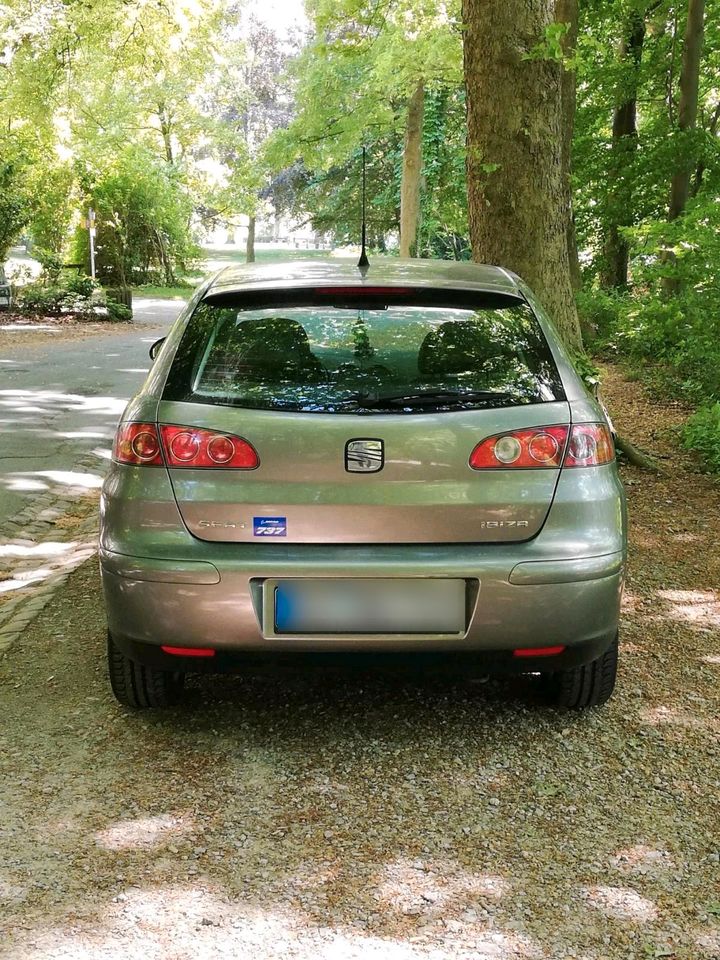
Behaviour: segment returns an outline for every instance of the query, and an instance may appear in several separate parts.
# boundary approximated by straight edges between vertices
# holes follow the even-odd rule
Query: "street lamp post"
[[[90,258],[91,276],[94,280],[96,276],[95,257],[95,238],[96,234],[95,219],[95,210],[90,206],[88,213],[89,242],[90,248]]]

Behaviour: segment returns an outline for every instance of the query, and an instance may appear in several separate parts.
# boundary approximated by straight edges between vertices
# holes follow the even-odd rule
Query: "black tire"
[[[114,643],[112,637],[108,632],[108,668],[110,683],[113,693],[118,702],[126,706],[137,709],[167,707],[174,705],[181,699],[184,683],[184,677],[182,673],[164,671],[156,668],[143,665],[126,656]]]
[[[586,664],[560,671],[552,677],[552,699],[557,706],[568,709],[581,710],[602,705],[610,699],[615,687],[618,662],[618,640],[617,635],[612,644],[600,657]]]

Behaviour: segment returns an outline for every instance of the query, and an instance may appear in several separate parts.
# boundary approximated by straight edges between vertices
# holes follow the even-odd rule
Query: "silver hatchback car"
[[[577,374],[550,321],[524,282],[504,269],[464,263],[386,260],[362,270],[341,260],[228,268],[201,285],[161,346],[146,382],[121,416],[101,505],[100,559],[109,630],[109,673],[116,699],[135,708],[175,703],[187,672],[244,669],[253,653],[355,651],[446,654],[459,663],[470,659],[480,670],[544,674],[555,703],[577,709],[607,701],[615,685],[619,608],[626,557],[626,511],[608,419]]]

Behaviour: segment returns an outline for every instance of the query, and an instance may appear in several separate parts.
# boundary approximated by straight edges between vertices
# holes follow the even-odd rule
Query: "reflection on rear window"
[[[292,411],[348,413],[411,413],[508,406],[563,399],[561,383],[546,341],[529,306],[513,299],[505,305],[493,305],[388,303],[343,297],[338,305],[295,302],[244,309],[237,305],[200,303],[185,333],[166,386],[165,399]]]

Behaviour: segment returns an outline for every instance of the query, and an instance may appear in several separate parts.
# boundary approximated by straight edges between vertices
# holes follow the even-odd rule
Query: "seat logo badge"
[[[345,450],[345,465],[348,472],[366,473],[379,471],[383,468],[384,460],[383,441],[378,439],[355,439],[347,442]]]

